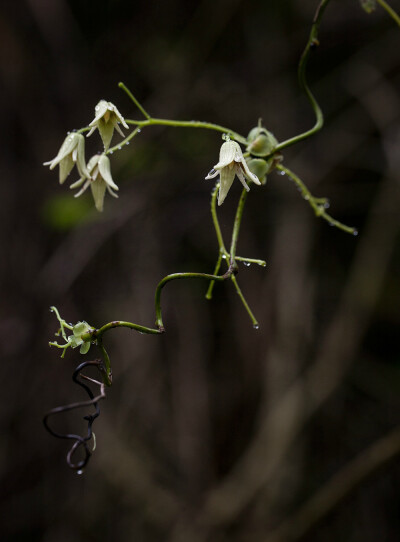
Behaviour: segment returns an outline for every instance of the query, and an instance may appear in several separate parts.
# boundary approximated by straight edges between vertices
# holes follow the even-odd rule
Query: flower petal
[[[112,196],[115,198],[118,198],[119,197],[118,194],[117,194],[110,188],[111,187],[107,185],[107,190],[110,194]]]
[[[77,150],[76,163],[78,171],[81,176],[82,177],[89,178],[90,174],[86,165],[85,158],[85,140],[83,136],[79,134],[80,138],[78,142]]]
[[[86,354],[89,350],[91,345],[90,341],[85,341],[87,342],[83,342],[80,348],[80,354]]]
[[[221,173],[220,172],[214,168],[210,170],[210,171],[205,178],[206,180],[214,178]]]
[[[96,106],[95,107],[95,117],[91,123],[90,122],[89,126],[94,126],[93,130],[95,129],[98,122],[106,113],[109,108],[108,106],[108,102],[104,100],[100,100]]]
[[[80,197],[87,189],[91,184],[91,182],[90,180],[86,180],[85,184],[83,186],[80,191],[79,191],[75,194],[74,195],[75,198]],[[76,184],[75,182],[74,184]],[[72,186],[71,187],[72,189]]]
[[[235,169],[226,167],[220,170],[220,185],[218,197],[218,205],[220,206],[224,201],[226,197],[233,182],[235,175]]]
[[[74,189],[80,187],[84,183],[86,179],[83,177],[82,176],[79,180],[70,185],[70,189]]]
[[[118,126],[118,122],[114,117],[113,122],[114,127],[123,138],[124,136],[124,134],[121,129],[119,125]]]
[[[50,169],[54,169],[67,155],[72,153],[76,146],[77,146],[78,142],[77,136],[79,136],[79,134],[72,133],[67,136],[64,141],[59,150],[57,156],[53,160],[43,163],[43,165],[49,165]]]
[[[96,209],[100,212],[104,211],[103,210],[104,200],[106,188],[106,183],[100,176],[97,180],[90,183],[90,186],[94,200]]]
[[[229,140],[223,143],[220,150],[219,161],[214,167],[214,169],[221,169],[225,167],[234,162],[236,154],[239,148],[240,152],[240,147],[237,142]]]
[[[245,177],[240,165],[238,164],[236,164],[234,170],[235,168],[235,172],[243,186],[248,192],[250,189],[247,184],[245,178]]]
[[[114,182],[111,175],[110,162],[109,158],[105,155],[104,154],[100,156],[98,164],[99,171],[102,177],[107,184],[109,186],[115,190],[119,191],[119,188]]]
[[[106,122],[103,118],[98,121],[98,129],[104,145],[104,149],[106,150],[108,149],[113,136],[114,128],[114,126],[112,122]]]
[[[74,162],[72,156],[69,154],[66,156],[60,161],[59,166],[59,183],[62,185],[72,170],[74,166]]]
[[[116,116],[117,121],[121,123],[126,129],[129,129],[129,127],[125,121],[123,117],[120,113],[116,106],[110,102],[108,102],[109,108],[112,112],[113,111],[115,118]]]
[[[256,185],[261,185],[261,183],[257,176],[253,173],[250,170],[242,154],[242,159],[240,162],[240,166],[244,172],[244,173],[249,180],[253,181]]]

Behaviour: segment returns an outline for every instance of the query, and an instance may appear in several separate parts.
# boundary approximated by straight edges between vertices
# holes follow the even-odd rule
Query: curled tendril
[[[67,454],[66,459],[68,466],[79,473],[85,468],[96,446],[94,445],[90,451],[88,444],[93,438],[95,444],[95,437],[92,428],[93,422],[100,414],[100,410],[98,402],[106,397],[105,390],[105,383],[96,381],[80,372],[87,367],[96,367],[102,377],[104,374],[104,365],[101,359],[84,362],[78,365],[74,372],[72,377],[73,381],[84,389],[90,398],[89,400],[77,402],[55,408],[51,410],[44,416],[43,421],[46,430],[52,435],[57,438],[73,440],[73,444]],[[54,431],[50,426],[48,422],[49,418],[56,415],[79,408],[89,407],[94,406],[95,412],[92,414],[86,415],[82,418],[87,421],[87,432],[86,436],[82,436],[68,433],[64,434]],[[79,446],[83,448],[85,456],[81,461],[74,462],[73,457]],[[81,380],[86,380],[98,385],[100,389],[100,393],[96,397],[90,387]]]

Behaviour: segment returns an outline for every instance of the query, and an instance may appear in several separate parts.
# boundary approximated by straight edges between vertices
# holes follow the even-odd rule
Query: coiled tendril
[[[81,474],[88,462],[95,448],[95,436],[92,429],[93,422],[100,414],[100,410],[98,402],[106,397],[104,383],[84,375],[81,371],[87,367],[95,367],[102,378],[105,370],[102,359],[96,359],[96,360],[84,362],[78,365],[74,372],[72,377],[73,381],[84,389],[88,395],[90,399],[85,401],[76,402],[55,408],[51,410],[44,416],[43,421],[45,427],[48,432],[55,437],[74,441],[66,456],[66,460],[69,467]],[[87,421],[87,431],[86,436],[68,433],[63,434],[55,431],[49,426],[49,418],[56,415],[69,411],[90,406],[94,406],[95,412],[84,416],[83,419]],[[75,453],[81,445],[85,453],[84,458],[76,462],[72,461]],[[98,386],[100,392],[96,397],[90,387],[82,380],[89,381]],[[93,438],[94,444],[90,451],[88,444]]]

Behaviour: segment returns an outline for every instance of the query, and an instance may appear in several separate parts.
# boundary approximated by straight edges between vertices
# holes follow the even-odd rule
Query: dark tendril
[[[74,442],[67,455],[66,460],[69,467],[74,470],[81,471],[87,464],[92,454],[93,450],[89,450],[88,443],[93,437],[92,425],[94,421],[100,414],[100,410],[98,402],[106,397],[104,383],[95,380],[81,373],[81,371],[87,367],[96,367],[99,372],[101,377],[104,375],[104,365],[102,360],[98,360],[84,362],[79,365],[75,370],[72,377],[73,381],[84,389],[88,395],[90,399],[85,401],[72,403],[68,405],[57,407],[51,410],[44,416],[43,421],[45,427],[50,434],[58,438],[74,440]],[[49,426],[48,421],[50,417],[59,414],[76,409],[91,406],[95,407],[95,413],[83,416],[83,418],[88,424],[86,437],[74,434],[62,434],[55,431]],[[83,459],[77,462],[73,462],[73,457],[78,448],[82,446],[85,454]],[[81,380],[89,381],[99,386],[100,392],[96,397],[90,387]]]

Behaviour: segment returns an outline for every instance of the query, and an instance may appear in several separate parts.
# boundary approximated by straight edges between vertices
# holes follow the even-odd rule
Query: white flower
[[[49,165],[50,169],[54,169],[58,164],[60,168],[59,173],[59,181],[61,185],[65,180],[76,163],[80,176],[87,179],[90,176],[86,166],[84,152],[85,154],[85,140],[82,134],[74,133],[70,133],[64,141],[56,157],[52,160],[43,164],[44,165]]]
[[[87,136],[88,138],[97,129],[98,129],[104,145],[105,150],[107,150],[113,136],[114,128],[119,132],[123,138],[124,134],[118,124],[121,123],[125,128],[129,129],[129,127],[115,105],[102,99],[95,107],[95,119],[88,125],[92,127]]]
[[[235,175],[237,175],[242,184],[248,192],[249,188],[246,182],[246,178],[258,185],[261,184],[257,176],[251,172],[243,156],[242,150],[237,142],[229,140],[222,144],[219,157],[219,161],[209,173],[206,177],[206,179],[210,179],[220,175],[220,185],[218,197],[218,205],[222,204],[233,182]]]
[[[93,156],[89,161],[87,166],[90,174],[90,178],[81,177],[77,182],[73,183],[70,187],[72,189],[82,186],[81,190],[75,194],[75,197],[79,197],[90,186],[94,200],[96,209],[101,212],[103,208],[105,194],[106,188],[112,196],[117,198],[119,196],[112,190],[120,190],[114,182],[111,175],[110,162],[105,154]]]

